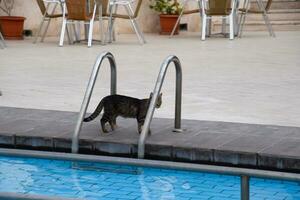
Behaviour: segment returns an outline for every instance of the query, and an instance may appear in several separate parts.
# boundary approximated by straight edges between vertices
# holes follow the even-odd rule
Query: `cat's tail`
[[[84,120],[82,121],[87,122],[92,121],[94,119],[100,114],[103,108],[103,100],[101,100],[96,109],[89,117],[84,118]]]

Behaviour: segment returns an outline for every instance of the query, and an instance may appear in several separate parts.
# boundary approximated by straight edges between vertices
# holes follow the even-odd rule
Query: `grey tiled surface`
[[[187,120],[182,120],[183,133],[172,133],[173,119],[160,119],[154,118],[151,125],[152,135],[146,140],[146,154],[147,158],[152,158],[201,163],[211,163],[262,168],[272,168],[290,171],[300,171],[300,127],[286,127],[278,126],[234,123],[222,122]],[[72,112],[51,111],[30,109],[4,107],[0,107],[0,146],[19,148],[25,148],[44,149],[58,151],[70,151],[71,139],[75,125],[77,114]],[[136,120],[118,118],[118,130],[104,135],[100,130],[99,118],[89,123],[84,123],[80,137],[80,150],[83,152],[97,154],[127,156],[135,157],[137,152],[137,147],[138,137]]]

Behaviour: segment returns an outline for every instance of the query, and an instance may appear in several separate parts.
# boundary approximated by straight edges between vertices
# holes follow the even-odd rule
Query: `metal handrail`
[[[109,52],[103,52],[98,56],[94,65],[93,70],[90,77],[85,94],[81,107],[78,118],[74,133],[72,139],[72,153],[78,153],[79,145],[79,134],[81,130],[83,120],[87,110],[93,90],[97,77],[100,68],[103,60],[106,58],[109,60],[111,71],[111,88],[110,93],[112,94],[116,94],[117,82],[117,73],[115,60],[113,55]]]
[[[138,147],[138,158],[144,158],[145,150],[145,140],[147,135],[149,131],[150,124],[152,120],[155,108],[155,105],[159,94],[161,90],[162,86],[169,64],[172,62],[174,63],[176,70],[176,92],[175,97],[176,95],[175,104],[175,122],[174,120],[175,125],[174,132],[182,132],[181,127],[181,109],[182,87],[182,71],[181,64],[178,58],[174,55],[169,55],[164,61],[161,66],[161,67],[156,83],[153,93],[153,95],[149,105],[144,124],[141,134],[139,138]]]

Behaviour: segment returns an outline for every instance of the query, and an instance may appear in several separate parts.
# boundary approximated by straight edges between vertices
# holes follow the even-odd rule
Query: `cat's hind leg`
[[[107,131],[105,124],[106,126],[107,121],[108,123],[109,121],[105,115],[103,115],[103,117],[101,119],[101,124],[102,130],[104,133],[108,133],[108,129]]]
[[[113,131],[117,128],[116,123],[116,118],[113,118],[109,120],[109,123],[111,127],[112,131]]]

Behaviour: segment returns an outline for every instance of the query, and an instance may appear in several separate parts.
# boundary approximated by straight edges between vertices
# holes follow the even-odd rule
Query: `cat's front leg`
[[[143,130],[144,124],[142,123],[138,123],[138,131],[140,135],[142,131]],[[151,135],[151,130],[149,127],[148,134],[149,135]]]
[[[116,122],[113,121],[115,120],[110,120],[109,123],[111,127],[111,128],[113,132],[116,128]]]

